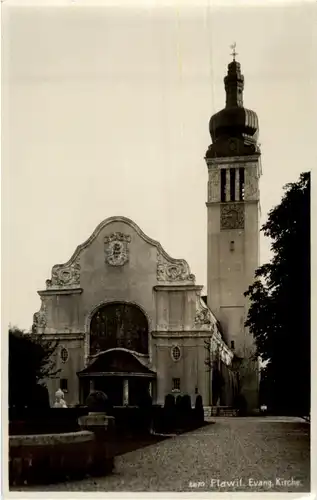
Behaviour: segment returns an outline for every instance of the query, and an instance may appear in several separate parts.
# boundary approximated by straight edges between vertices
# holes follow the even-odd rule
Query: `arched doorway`
[[[96,311],[91,320],[90,327],[90,344],[89,346],[90,356],[113,348],[123,348],[143,354],[148,354],[148,322],[146,317],[142,310],[137,306],[133,304],[117,302],[113,302],[103,306]]]
[[[90,325],[89,348],[89,362],[87,367],[79,373],[81,392],[81,400],[84,401],[91,389],[101,390],[107,394],[114,406],[131,405],[136,405],[144,393],[149,391],[151,382],[157,377],[147,366],[149,348],[148,329],[148,322],[144,313],[137,305],[119,302],[111,302],[99,308],[92,317]]]

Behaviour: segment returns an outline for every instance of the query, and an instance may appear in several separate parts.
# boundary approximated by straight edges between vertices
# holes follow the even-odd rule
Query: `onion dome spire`
[[[237,53],[235,49],[236,45],[231,45],[233,59],[228,65],[227,74],[224,79],[226,98],[225,108],[212,116],[209,123],[209,127],[212,143],[207,152],[207,157],[218,156],[230,156],[254,154],[259,151],[257,146],[258,130],[258,119],[257,115],[254,111],[246,109],[243,105],[244,75],[241,72],[241,65],[236,60]]]
[[[226,95],[226,108],[238,106],[242,108],[243,104],[244,77],[241,73],[241,67],[235,58],[238,54],[235,50],[236,45],[235,43],[230,47],[234,50],[231,55],[233,56],[233,60],[228,66],[228,71],[227,75],[224,79]]]

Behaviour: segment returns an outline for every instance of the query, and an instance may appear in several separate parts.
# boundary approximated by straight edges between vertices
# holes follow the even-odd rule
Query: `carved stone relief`
[[[195,324],[197,325],[201,325],[203,324],[210,325],[211,323],[210,314],[208,310],[209,309],[202,309],[196,312],[195,320]]]
[[[32,332],[37,333],[39,329],[45,329],[45,328],[47,324],[47,314],[46,305],[42,302],[40,310],[36,313],[34,314],[33,319]]]
[[[219,186],[220,178],[220,170],[217,168],[211,168],[209,172],[209,181],[208,188],[209,186],[208,198],[208,202],[218,202],[220,199],[220,190]]]
[[[157,281],[168,282],[188,281],[193,282],[195,281],[195,277],[190,271],[188,264],[183,261],[173,263],[168,261],[159,255],[158,259],[157,268]]]
[[[198,296],[198,303],[194,320],[195,326],[200,327],[204,326],[213,329],[213,324],[212,315],[210,311],[207,307],[204,302],[200,296]]]
[[[129,250],[128,245],[131,241],[131,237],[120,232],[117,232],[105,237],[105,259],[108,264],[112,266],[121,266],[128,262],[129,258]]]
[[[46,281],[47,288],[50,289],[71,288],[75,288],[80,286],[80,272],[81,268],[78,260],[73,263],[69,265],[57,265],[53,267],[52,272],[52,278]]]
[[[229,229],[244,229],[244,203],[227,203],[222,205],[221,206],[221,216],[220,225],[222,230]]]
[[[257,166],[253,166],[251,167],[247,167],[245,170],[245,200],[258,200],[259,198],[258,179]]]

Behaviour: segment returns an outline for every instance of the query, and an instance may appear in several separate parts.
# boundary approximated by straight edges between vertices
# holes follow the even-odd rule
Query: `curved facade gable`
[[[107,233],[107,228],[113,225],[128,226],[146,243],[157,249],[157,265],[156,270],[158,282],[179,283],[195,283],[195,277],[191,272],[188,264],[185,260],[172,258],[163,248],[160,243],[152,239],[143,232],[138,225],[128,218],[120,216],[115,216],[106,219],[99,224],[89,238],[83,243],[78,246],[72,256],[66,263],[53,265],[51,279],[46,282],[46,289],[80,288],[81,284],[81,272],[82,268],[80,260],[81,256],[101,235]],[[118,232],[104,236],[110,240],[104,242],[110,245],[115,242],[117,237],[119,242],[128,247],[131,240],[131,235]],[[126,262],[123,262],[112,260],[113,265],[122,265]],[[128,253],[126,257],[128,260]]]

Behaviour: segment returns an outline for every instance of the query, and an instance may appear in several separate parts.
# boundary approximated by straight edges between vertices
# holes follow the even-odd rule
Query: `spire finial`
[[[236,54],[237,56],[238,54],[235,49],[236,49],[236,42],[235,42],[231,45],[230,46],[231,50],[232,48],[232,52],[231,54],[233,57],[233,61],[235,61]]]

